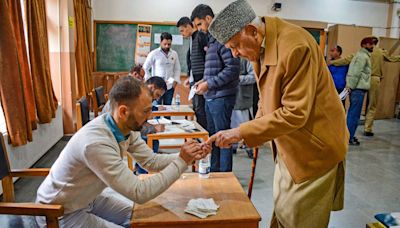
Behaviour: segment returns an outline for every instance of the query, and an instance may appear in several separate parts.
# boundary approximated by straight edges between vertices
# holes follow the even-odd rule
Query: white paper
[[[153,125],[162,124],[171,124],[171,120],[167,119],[162,117],[163,118],[155,119],[147,120],[148,123]]]
[[[216,215],[219,208],[219,205],[216,204],[212,198],[207,199],[199,198],[197,199],[191,199],[188,203],[185,212],[196,216],[200,218],[205,218],[211,215]]]
[[[169,79],[168,77],[167,83],[170,83],[171,84],[175,81],[174,78],[170,77]]]
[[[346,87],[339,95],[339,97],[341,100],[345,100],[349,93],[349,91]]]
[[[192,100],[195,94],[196,94],[197,88],[196,86],[192,86],[189,93],[188,100]]]

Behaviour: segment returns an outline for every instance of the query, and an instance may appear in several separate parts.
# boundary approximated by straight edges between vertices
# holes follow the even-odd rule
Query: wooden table
[[[166,139],[182,139],[199,138],[205,140],[203,141],[207,141],[210,134],[195,121],[191,121],[199,131],[195,131],[191,130],[183,132],[175,132],[171,133],[167,130],[172,127],[176,127],[173,125],[165,125],[166,131],[164,132],[159,132],[152,134],[148,134],[147,137],[147,143],[150,148],[153,148],[153,140]],[[178,148],[182,145],[173,145],[171,146],[160,146],[160,148]]]
[[[153,117],[160,116],[184,116],[188,119],[193,120],[195,114],[192,108],[189,107],[189,105],[178,105],[180,106],[174,105],[162,105],[162,106],[167,108],[167,110],[157,111],[153,111],[151,116]]]
[[[184,173],[181,178],[174,183],[169,189],[154,199],[142,205],[134,204],[131,227],[162,228],[168,228],[172,227],[177,228],[240,228],[254,228],[259,226],[259,222],[261,218],[254,206],[247,196],[239,182],[232,172],[227,173],[211,173],[210,178],[206,179],[200,179],[197,173]],[[212,198],[220,207],[216,215],[202,219],[186,213],[184,211],[189,200],[195,198]]]

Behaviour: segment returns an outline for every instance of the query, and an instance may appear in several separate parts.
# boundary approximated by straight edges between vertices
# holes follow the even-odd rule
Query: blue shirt
[[[129,134],[126,136],[124,136],[118,127],[111,115],[109,111],[106,115],[106,117],[105,121],[108,127],[109,127],[117,141],[119,143],[128,139],[129,138]]]
[[[337,90],[342,90],[345,88],[346,84],[346,77],[349,67],[348,65],[342,66],[337,66],[331,65],[328,67],[330,71],[334,81],[335,86]]]

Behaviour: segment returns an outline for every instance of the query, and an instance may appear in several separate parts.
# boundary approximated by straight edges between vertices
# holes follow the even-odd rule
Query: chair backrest
[[[105,98],[104,87],[102,86],[100,86],[95,88],[95,94],[98,108],[99,107],[103,105],[105,105],[106,101]]]
[[[90,121],[89,108],[89,106],[87,98],[84,96],[78,100],[76,104],[77,126],[77,130],[78,130],[83,126]]]
[[[2,133],[0,133],[0,170],[0,180],[1,180],[5,177],[9,175],[10,171],[9,163],[7,153],[6,155],[6,150],[3,135],[2,137]]]

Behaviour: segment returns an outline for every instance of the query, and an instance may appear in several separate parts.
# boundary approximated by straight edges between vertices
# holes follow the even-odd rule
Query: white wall
[[[387,17],[389,5],[384,3],[356,1],[352,0],[254,0],[248,0],[259,16],[277,16],[289,19],[321,21],[330,23],[353,24],[363,26],[375,27],[378,34],[386,27]],[[165,21],[171,21],[175,22],[182,16],[189,16],[195,6],[201,3],[207,4],[211,6],[216,13],[233,0],[205,0],[201,1],[195,0],[115,0],[93,0],[93,8],[94,20],[110,20],[133,21],[154,21],[158,22]],[[282,9],[279,13],[271,10],[272,2],[282,2]]]
[[[33,131],[33,141],[25,145],[17,147],[13,147],[12,145],[8,144],[8,136],[6,132],[1,134],[3,134],[4,138],[11,169],[23,169],[31,167],[37,161],[54,145],[62,138],[63,134],[62,113],[62,109],[60,104],[56,112],[56,116],[51,123],[45,124],[38,124],[38,128]],[[2,188],[0,184],[0,194],[2,194]],[[15,180],[18,178],[14,178],[14,182]]]

